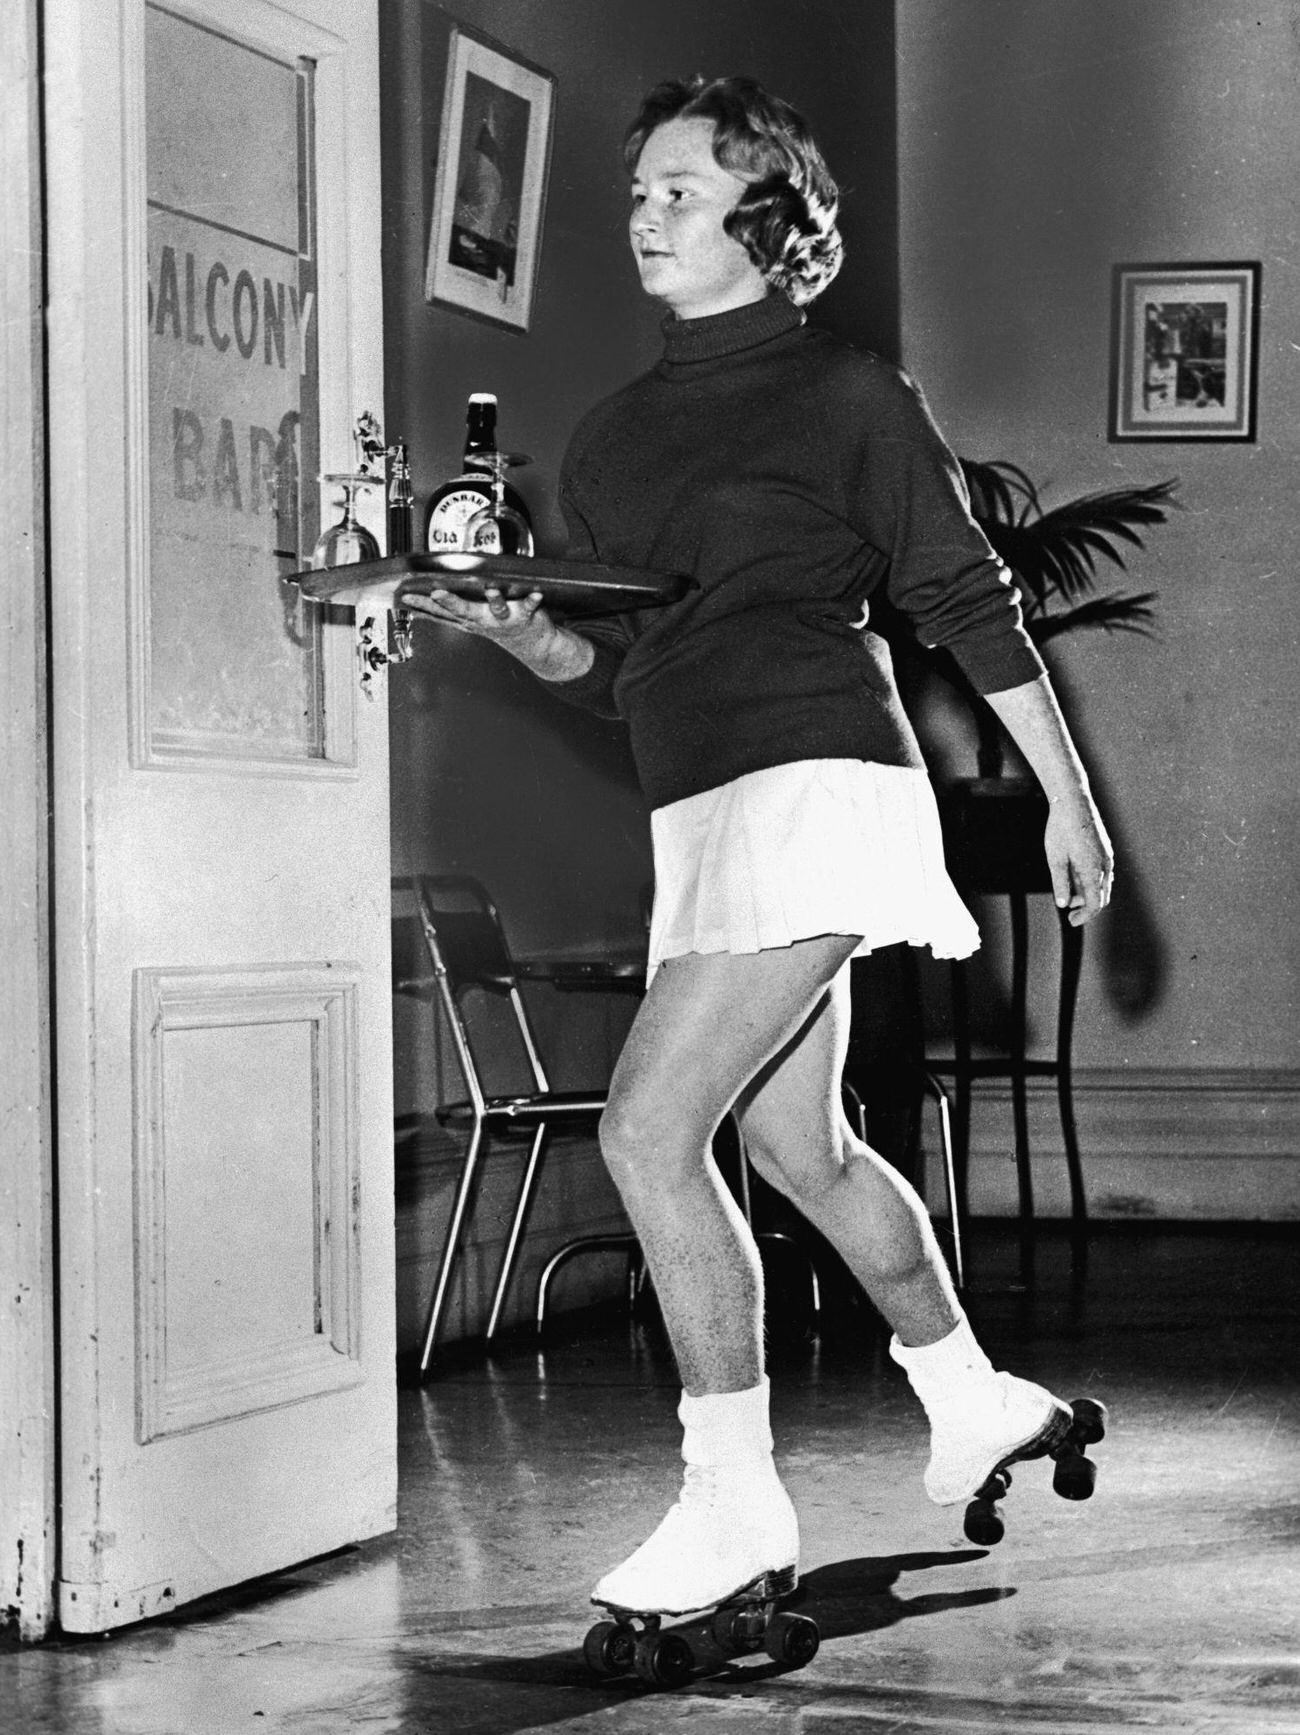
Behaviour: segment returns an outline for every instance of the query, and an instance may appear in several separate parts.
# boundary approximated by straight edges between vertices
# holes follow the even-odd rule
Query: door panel
[[[358,1190],[355,1022],[360,984],[355,973],[307,968],[258,972],[141,971],[137,976],[136,1115],[137,1433],[140,1442],[361,1384],[358,1239],[354,1199]]]
[[[352,423],[382,405],[376,18],[371,0],[225,0],[161,7],[134,0],[47,0],[46,13],[49,208],[56,956],[61,1276],[62,1504],[60,1615],[66,1629],[97,1632],[392,1527],[395,1499],[386,693],[381,673],[361,700],[352,622],[304,608],[282,578],[303,563],[320,521],[319,472],[353,468]]]

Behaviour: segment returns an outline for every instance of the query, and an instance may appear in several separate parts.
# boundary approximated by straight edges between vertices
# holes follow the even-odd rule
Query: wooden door
[[[38,99],[39,31],[34,0],[0,7],[0,260],[0,531],[4,579],[0,597],[0,801],[0,1196],[0,1627],[15,1625],[25,1639],[42,1637],[51,1619],[55,1496],[54,1425],[52,1150],[49,1019],[43,469],[42,453],[43,303]]]
[[[62,1399],[60,1621],[70,1631],[101,1631],[393,1527],[395,1471],[386,695],[381,673],[360,693],[351,619],[326,620],[284,583],[319,529],[321,472],[352,469],[354,418],[382,408],[376,8],[372,0],[46,0],[49,404],[54,746],[54,891]]]

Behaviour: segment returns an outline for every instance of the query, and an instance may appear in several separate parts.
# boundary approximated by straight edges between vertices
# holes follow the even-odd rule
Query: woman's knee
[[[689,1118],[669,1104],[634,1089],[612,1092],[600,1119],[598,1133],[601,1152],[607,1169],[622,1192],[648,1185],[659,1186],[677,1185],[685,1169],[699,1166],[705,1139],[694,1135]]]
[[[635,1168],[639,1143],[637,1127],[645,1125],[631,1103],[624,1098],[611,1095],[601,1115],[598,1128],[599,1147],[606,1167],[617,1180],[623,1171],[632,1172]]]

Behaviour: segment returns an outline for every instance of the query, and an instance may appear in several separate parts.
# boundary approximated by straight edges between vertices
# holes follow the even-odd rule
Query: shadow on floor
[[[494,1735],[511,1735],[569,1720],[578,1713],[574,1694],[609,1702],[656,1693],[633,1675],[602,1680],[590,1673],[577,1647],[524,1656],[466,1653],[427,1659],[412,1665],[412,1673],[420,1678],[421,1712],[427,1716],[439,1708],[440,1693],[433,1683],[456,1683],[445,1704],[455,1703],[457,1731],[493,1730]],[[782,1604],[816,1619],[823,1641],[870,1634],[910,1619],[980,1606],[1014,1596],[1013,1588],[985,1587],[965,1592],[933,1593],[906,1599],[896,1589],[908,1574],[985,1559],[986,1550],[968,1550],[853,1558],[828,1564],[808,1572],[794,1595]],[[676,1693],[733,1686],[748,1693],[761,1682],[792,1672],[791,1666],[770,1661],[761,1652],[751,1659],[729,1660],[713,1641],[706,1618],[673,1623],[689,1640],[701,1664],[697,1675]],[[502,1689],[513,1686],[527,1690],[518,1707],[518,1722],[509,1717]],[[473,1697],[476,1683],[484,1689],[479,1723]],[[501,1611],[491,1611],[485,1623],[497,1624]],[[510,1625],[519,1626],[519,1611],[514,1611]],[[546,1688],[556,1694],[548,1702]]]

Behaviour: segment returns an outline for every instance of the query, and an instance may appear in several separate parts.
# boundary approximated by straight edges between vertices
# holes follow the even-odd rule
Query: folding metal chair
[[[419,875],[393,879],[393,891],[412,894],[432,974],[396,979],[394,990],[437,1001],[445,1012],[468,1097],[437,1109],[438,1121],[470,1131],[428,1315],[420,1364],[425,1373],[431,1361],[489,1127],[531,1130],[531,1142],[495,1290],[486,1336],[494,1338],[514,1271],[519,1244],[536,1185],[549,1127],[556,1120],[594,1119],[605,1108],[604,1092],[557,1092],[550,1087],[495,904],[479,881],[465,875]],[[513,1025],[534,1084],[530,1090],[508,1094],[489,1094],[461,1002],[471,988],[506,1000],[513,1014]]]

